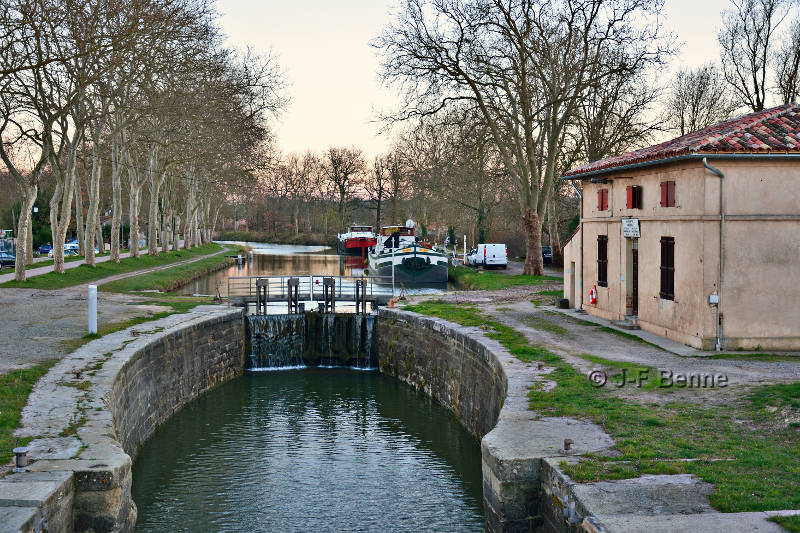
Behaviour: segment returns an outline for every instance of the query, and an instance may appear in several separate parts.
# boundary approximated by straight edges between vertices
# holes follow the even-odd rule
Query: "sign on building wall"
[[[639,238],[640,236],[639,220],[631,218],[625,218],[621,220],[622,224],[622,228],[623,236],[627,238]]]

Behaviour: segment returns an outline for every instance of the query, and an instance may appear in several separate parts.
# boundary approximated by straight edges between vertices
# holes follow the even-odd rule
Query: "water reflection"
[[[339,256],[334,249],[323,246],[289,245],[247,242],[221,241],[227,243],[245,245],[252,247],[253,254],[243,256],[241,261],[229,268],[212,273],[191,282],[174,292],[186,295],[200,294],[205,295],[218,295],[223,298],[228,297],[228,278],[239,276],[265,276],[269,275],[300,276],[364,276],[365,265],[362,259],[356,256]],[[408,294],[437,294],[443,292],[443,288],[415,288],[403,289]],[[391,293],[391,284],[381,286],[378,290]],[[402,289],[398,286],[397,292],[398,296]],[[280,309],[286,308],[281,304]]]
[[[133,495],[139,509],[138,531],[482,531],[481,468],[479,444],[443,406],[391,378],[374,373],[317,369],[248,375],[220,387],[194,401],[162,426],[144,446],[134,465]]]

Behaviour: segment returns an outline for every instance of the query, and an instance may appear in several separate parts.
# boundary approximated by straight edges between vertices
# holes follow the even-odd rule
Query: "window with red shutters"
[[[598,211],[604,211],[608,209],[608,189],[599,189],[598,192]]]
[[[661,189],[661,207],[675,207],[675,181],[666,181],[660,183]]]
[[[626,205],[628,209],[641,209],[643,206],[643,195],[641,186],[627,186],[626,191],[627,200]]]

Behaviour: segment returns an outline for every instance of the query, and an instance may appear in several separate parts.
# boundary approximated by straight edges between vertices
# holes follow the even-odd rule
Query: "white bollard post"
[[[88,334],[98,334],[97,317],[97,285],[88,285]]]
[[[468,236],[464,235],[463,250],[464,250],[463,259],[463,264],[466,265],[467,245],[467,237]]]

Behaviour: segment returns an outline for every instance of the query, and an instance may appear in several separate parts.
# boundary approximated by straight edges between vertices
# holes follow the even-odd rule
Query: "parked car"
[[[550,246],[542,246],[542,254],[543,264],[546,265],[552,265],[552,250]]]
[[[52,246],[48,243],[46,244],[42,244],[39,248],[39,253],[43,255],[44,254],[48,254],[52,248]]]
[[[15,256],[11,254],[4,252],[0,252],[0,268],[13,267],[15,266]]]
[[[74,256],[78,256],[78,251],[77,247],[73,248],[71,247],[67,247],[65,244],[64,253],[64,257]],[[54,258],[54,250],[51,249],[47,256],[50,258]]]
[[[475,259],[477,256],[477,248],[473,248],[467,253],[466,258],[465,264],[468,265],[475,265]]]
[[[507,249],[505,244],[490,243],[488,244],[479,244],[477,249],[475,263],[477,265],[483,266],[484,268],[497,267],[507,269]]]

